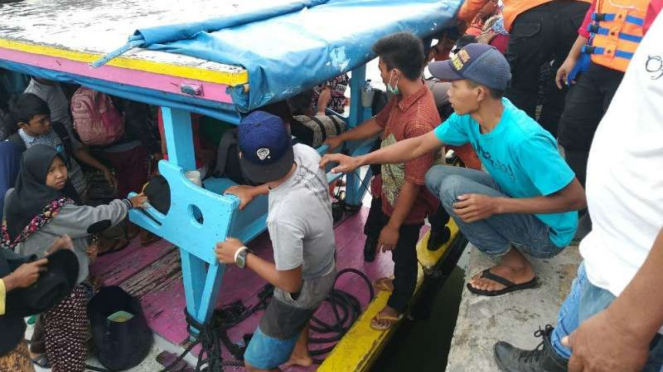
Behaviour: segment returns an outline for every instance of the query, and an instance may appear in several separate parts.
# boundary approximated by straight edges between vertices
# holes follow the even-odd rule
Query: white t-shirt
[[[593,231],[580,243],[580,251],[585,261],[587,274],[591,283],[618,296],[629,283],[644,262],[663,223],[663,42],[663,16],[659,16],[640,45],[610,106],[599,126],[594,138],[589,158],[586,190],[589,210],[593,223]]]
[[[332,213],[326,174],[319,166],[320,156],[314,149],[305,145],[298,144],[293,147],[297,168],[294,174],[280,185],[269,192],[269,210],[267,220],[267,225],[273,247],[276,269],[282,271],[295,269],[301,265],[303,279],[316,278],[330,273],[334,267],[335,242]]]

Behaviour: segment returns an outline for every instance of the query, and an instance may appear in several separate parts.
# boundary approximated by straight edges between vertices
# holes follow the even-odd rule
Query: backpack
[[[65,161],[68,168],[71,164],[71,160],[73,156],[73,144],[72,139],[69,133],[70,133],[66,128],[61,122],[53,122],[51,125],[53,129],[60,139],[63,145],[65,154]],[[15,132],[6,139],[12,142],[17,145],[22,153],[28,148],[18,132]]]
[[[71,101],[71,109],[74,128],[80,137],[82,142],[88,145],[97,146],[109,145],[119,140],[124,134],[124,119],[123,115],[119,113],[113,104],[111,98],[106,94],[84,87],[80,87],[74,94]]]
[[[238,128],[232,128],[225,131],[219,143],[216,163],[212,174],[216,177],[222,177],[231,179],[234,182],[240,185],[254,185],[244,175],[239,160],[238,133]]]
[[[140,301],[117,286],[104,287],[89,301],[87,308],[92,330],[92,340],[96,355],[100,363],[110,371],[122,371],[139,365],[148,355],[153,343],[153,334],[148,325],[142,309]]]
[[[388,94],[384,91],[379,89],[373,88],[374,94],[371,110],[372,108],[372,115],[374,116],[378,115],[383,108],[388,104],[389,98]]]
[[[336,136],[342,133],[346,128],[346,124],[344,120],[339,117],[334,115],[326,116],[313,116],[299,115],[294,117],[290,124],[291,132],[298,140],[307,145],[315,148],[321,146],[328,137]]]

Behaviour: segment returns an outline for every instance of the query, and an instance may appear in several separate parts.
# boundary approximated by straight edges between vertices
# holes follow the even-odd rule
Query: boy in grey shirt
[[[245,176],[254,183],[261,184],[256,190],[269,190],[269,209],[267,223],[274,251],[274,264],[262,259],[248,250],[241,241],[231,238],[216,245],[216,255],[220,262],[228,264],[236,263],[241,268],[247,267],[275,286],[274,295],[244,355],[246,367],[249,371],[277,371],[279,365],[286,363],[303,366],[312,365],[312,360],[307,348],[308,334],[308,322],[317,308],[324,300],[332,288],[336,277],[335,262],[335,245],[331,207],[325,172],[319,169],[320,155],[313,149],[304,145],[292,146],[290,137],[281,119],[268,113],[257,111],[246,117],[239,126],[240,163]]]

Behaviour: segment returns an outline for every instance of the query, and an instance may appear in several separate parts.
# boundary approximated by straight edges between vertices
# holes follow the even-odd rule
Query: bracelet
[[[237,260],[237,259],[240,253],[244,251],[248,251],[249,250],[248,247],[244,246],[242,246],[235,252],[234,257],[234,261],[236,264]]]
[[[130,199],[123,199],[122,201],[126,203],[128,207],[128,209],[133,209],[133,204]]]

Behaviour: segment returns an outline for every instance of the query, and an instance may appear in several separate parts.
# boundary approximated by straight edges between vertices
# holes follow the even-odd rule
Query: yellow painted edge
[[[317,370],[319,372],[365,372],[371,367],[375,359],[379,356],[379,352],[386,346],[387,341],[397,328],[398,324],[385,331],[377,331],[371,328],[370,324],[371,320],[386,304],[390,294],[385,291],[380,291],[355,323],[326,358]],[[457,236],[458,230],[457,226],[451,220],[449,226],[452,232],[449,242],[435,253],[439,253],[438,260],[450,246]],[[413,299],[417,298],[424,278],[422,265],[418,265],[418,279]],[[417,248],[419,258],[421,262],[420,246],[427,250],[424,244],[430,232],[428,232],[422,240],[418,243]]]
[[[430,229],[425,235],[417,244],[417,254],[419,262],[425,269],[429,269],[435,266],[440,259],[441,259],[448,249],[453,241],[459,230],[459,229],[454,220],[452,218],[447,225],[451,232],[451,237],[448,242],[443,245],[440,249],[432,252],[427,249],[427,245],[430,234]]]
[[[222,84],[233,86],[248,83],[248,73],[245,69],[237,73],[210,70],[188,66],[180,66],[172,64],[149,61],[123,57],[119,57],[110,61],[108,65],[116,67],[147,72],[202,81]],[[79,62],[92,63],[101,57],[102,55],[63,49],[47,46],[14,41],[0,38],[0,48],[8,49],[33,54],[66,59]]]

